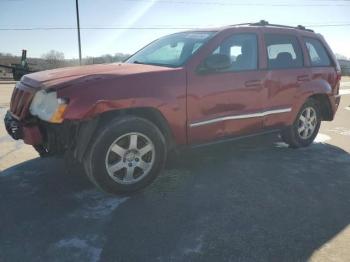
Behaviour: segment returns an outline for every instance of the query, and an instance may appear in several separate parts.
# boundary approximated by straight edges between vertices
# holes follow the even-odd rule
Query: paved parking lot
[[[2,123],[0,127],[0,261],[306,261],[350,261],[350,143],[350,82],[344,82],[342,91],[344,95],[335,121],[323,123],[319,136],[311,147],[297,150],[289,149],[274,136],[266,136],[249,140],[188,151],[179,158],[171,160],[159,178],[148,189],[129,197],[114,197],[98,192],[86,179],[79,169],[67,169],[62,160],[53,158],[39,159],[31,147],[12,141],[6,134]],[[0,85],[0,119],[4,117],[13,84]]]

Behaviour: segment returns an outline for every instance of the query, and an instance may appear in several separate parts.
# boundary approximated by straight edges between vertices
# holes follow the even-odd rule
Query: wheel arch
[[[321,116],[321,120],[330,121],[332,121],[334,116],[332,109],[332,108],[328,95],[324,93],[316,93],[318,94],[314,94],[308,97],[308,99],[312,99],[312,100],[316,101],[317,104],[319,108]]]
[[[176,142],[172,131],[168,122],[161,112],[155,108],[149,107],[138,107],[136,108],[110,110],[99,114],[92,119],[81,125],[78,136],[79,141],[77,142],[74,155],[77,160],[81,161],[83,158],[87,150],[92,138],[98,127],[117,117],[128,116],[133,116],[140,117],[146,119],[156,125],[164,136],[167,144],[168,152],[176,147]],[[83,139],[84,143],[81,142]]]
[[[157,126],[165,137],[168,147],[171,148],[175,145],[175,140],[172,131],[168,122],[162,113],[158,109],[150,107],[135,107],[137,108],[118,109],[105,112],[100,114],[99,117],[101,119],[102,123],[109,120],[119,116],[127,116],[127,115],[140,117],[148,120]]]
[[[305,90],[295,97],[294,101],[295,101],[293,106],[292,117],[288,120],[288,124],[292,124],[294,121],[298,113],[301,108],[309,99],[313,99],[318,104],[321,114],[322,120],[329,121],[333,120],[334,116],[332,105],[330,100],[330,96],[332,96],[332,88],[330,84],[326,80],[322,79],[317,79],[306,83],[300,88]]]

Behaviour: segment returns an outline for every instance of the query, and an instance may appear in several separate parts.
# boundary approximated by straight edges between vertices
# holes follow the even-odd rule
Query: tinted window
[[[311,38],[304,38],[305,40],[306,47],[307,47],[312,66],[327,66],[331,65],[331,62],[326,50],[323,45],[319,40]]]
[[[303,66],[303,58],[301,48],[297,39],[295,36],[275,34],[265,34],[265,41],[267,50],[268,58],[268,67],[272,69],[285,68],[295,68]]]
[[[231,67],[221,71],[231,71],[252,70],[256,70],[258,63],[258,57],[257,36],[254,34],[236,34],[223,41],[214,51],[213,54],[220,54],[225,55],[229,57],[231,61]]]

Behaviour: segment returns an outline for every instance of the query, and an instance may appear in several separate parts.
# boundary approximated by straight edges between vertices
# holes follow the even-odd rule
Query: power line
[[[318,4],[310,3],[311,4],[305,3],[301,4],[301,3],[275,2],[277,3],[264,3],[254,2],[248,3],[244,2],[238,3],[227,2],[209,1],[199,1],[177,0],[161,0],[154,2],[156,1],[148,0],[121,0],[119,1],[130,2],[145,2],[157,4],[170,4],[193,5],[205,5],[228,6],[259,6],[280,7],[284,6],[291,7],[303,7],[308,6],[313,7],[344,6],[349,6],[350,2],[347,0],[341,0],[335,1],[338,3],[337,4],[325,3],[316,3]],[[345,2],[346,3],[338,4],[341,2]],[[331,2],[333,1],[328,1]]]
[[[322,24],[324,25],[320,24],[318,25],[307,25],[310,27],[337,27],[350,26],[350,24]]]
[[[152,24],[145,27],[139,27],[141,26],[133,27],[127,27],[126,25],[118,24],[111,25],[101,24],[86,24],[85,29],[104,29],[102,28],[111,29],[109,28],[116,29],[122,29],[137,28],[135,29],[144,28],[176,28],[174,29],[181,28],[196,28],[203,27],[201,28],[219,27],[223,27],[228,25],[212,24],[204,24],[200,25],[192,24],[183,24],[179,25],[165,24]],[[57,29],[55,28],[62,29],[76,29],[76,27],[68,24],[64,25],[35,25],[13,24],[0,24],[0,28],[7,29],[11,29],[34,28],[43,29],[47,28],[52,29],[50,28]],[[350,21],[338,21],[330,22],[327,24],[323,24],[323,22],[317,22],[310,24],[307,22],[299,21],[299,24],[304,24],[307,26],[331,26],[336,25],[334,26],[346,25],[350,24]]]
[[[79,29],[84,30],[155,30],[159,29],[161,30],[174,29],[197,29],[193,27],[82,27]],[[44,30],[75,30],[78,28],[74,27],[37,27],[33,28],[0,28],[0,31],[25,31]]]
[[[208,26],[199,25],[197,26],[161,26],[139,27],[124,27],[120,26],[116,27],[82,27],[79,29],[84,30],[173,30],[185,30],[198,29],[208,27]],[[30,27],[26,28],[0,28],[0,31],[39,31],[60,30],[75,30],[78,28],[76,27]],[[304,26],[311,27],[345,27],[350,26],[350,23],[346,23],[342,24],[322,24],[306,25]],[[209,26],[213,28],[213,25]],[[221,26],[216,26],[219,27]]]
[[[252,2],[248,3],[244,2],[238,3],[227,2],[223,1],[223,2],[218,1],[212,2],[214,1],[205,1],[171,0],[160,0],[156,1],[150,0],[118,0],[125,2],[147,2],[157,4],[175,4],[198,5],[218,5],[241,6],[287,6],[292,7],[313,6],[317,7],[324,6],[350,6],[350,0],[309,0],[311,3],[291,3],[287,1],[285,2],[266,3],[256,2]],[[0,0],[0,2],[22,2],[25,0]],[[320,2],[317,5],[311,2]],[[337,5],[332,3],[337,2]],[[328,1],[330,3],[324,3]]]

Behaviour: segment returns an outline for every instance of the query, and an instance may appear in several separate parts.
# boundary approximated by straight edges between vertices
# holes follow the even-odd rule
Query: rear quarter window
[[[307,48],[310,60],[312,66],[329,66],[331,65],[331,61],[327,52],[322,42],[317,39],[310,38],[304,37],[305,44]]]
[[[294,36],[290,35],[276,34],[265,34],[265,43],[267,51],[268,59],[268,67],[271,69],[279,69],[298,68],[303,66],[303,57],[300,45],[298,39]]]

